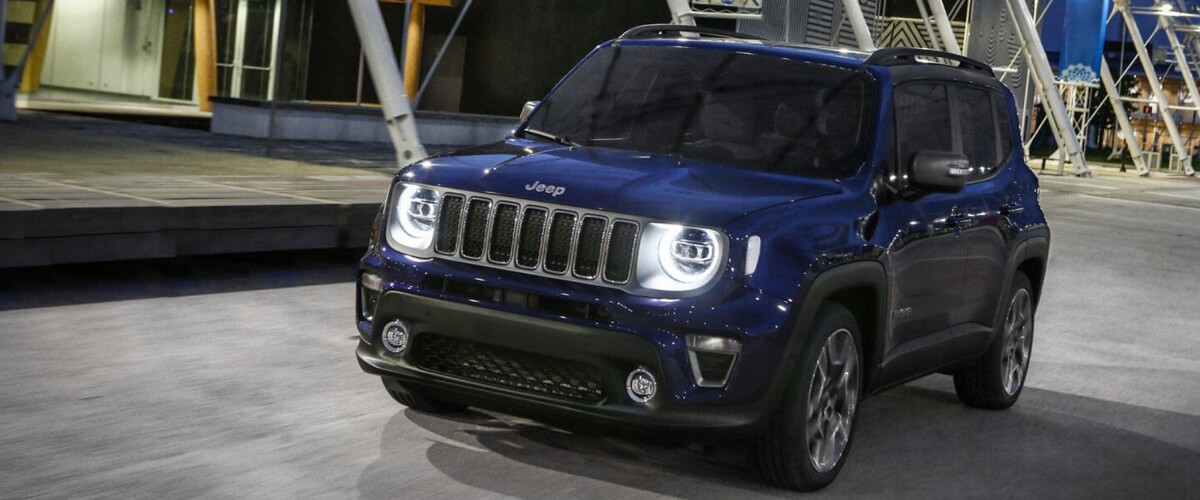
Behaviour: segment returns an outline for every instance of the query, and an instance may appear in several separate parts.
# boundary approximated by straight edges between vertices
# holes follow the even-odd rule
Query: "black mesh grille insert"
[[[459,227],[464,200],[463,196],[453,195],[446,195],[442,199],[438,225],[438,234],[435,247],[438,252],[445,253],[454,253],[457,249]]]
[[[486,200],[472,199],[468,205],[468,211],[463,233],[463,242],[462,255],[469,258],[477,259],[482,257],[490,208],[490,202]]]
[[[492,233],[489,251],[489,260],[500,263],[508,263],[512,258],[515,227],[518,208],[515,204],[501,203],[497,205],[492,228]]]
[[[522,222],[517,261],[518,266],[529,268],[535,268],[539,261],[546,220],[546,210],[539,208],[527,208]]]
[[[603,399],[602,374],[598,368],[590,364],[556,358],[463,340],[426,332],[418,335],[414,338],[413,355],[417,366],[432,371],[530,392],[595,403]]]
[[[597,275],[599,268],[601,252],[607,222],[603,218],[586,216],[582,221],[576,252],[574,270],[575,275],[582,277],[591,278]]]
[[[624,283],[629,280],[632,267],[638,228],[636,224],[624,221],[614,222],[607,250],[607,255],[604,278],[609,281],[617,283]]]
[[[567,271],[570,258],[572,235],[576,219],[576,215],[565,212],[556,212],[553,216],[548,242],[544,267],[547,271],[561,274]]]

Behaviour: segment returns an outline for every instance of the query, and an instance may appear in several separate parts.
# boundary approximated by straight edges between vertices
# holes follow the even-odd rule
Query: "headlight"
[[[432,189],[410,184],[399,185],[400,192],[394,199],[388,230],[389,242],[398,250],[416,253],[423,257],[431,247],[438,211],[440,199],[438,192]]]
[[[668,224],[652,223],[645,226],[639,251],[637,276],[639,284],[646,288],[664,291],[688,291],[700,288],[712,281],[724,266],[727,245],[725,236],[715,230]]]

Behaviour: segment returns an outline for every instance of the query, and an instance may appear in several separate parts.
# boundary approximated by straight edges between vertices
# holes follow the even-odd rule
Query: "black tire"
[[[968,406],[997,410],[1007,409],[1016,402],[1023,388],[1028,369],[1034,332],[1034,318],[1033,289],[1030,280],[1022,273],[1018,272],[1014,277],[1010,294],[1006,297],[1005,316],[996,327],[993,341],[987,352],[976,361],[974,365],[955,373],[954,382],[956,392],[960,400]],[[1023,333],[1009,331],[1014,313],[1019,314],[1021,300],[1025,300],[1026,314]],[[1005,361],[1021,355],[1024,359],[1017,368],[1019,372],[1014,385],[1012,363]],[[1012,340],[1014,334],[1019,336],[1019,347],[1014,347]]]
[[[432,414],[444,414],[461,412],[466,410],[467,406],[448,402],[429,395],[406,387],[392,380],[384,378],[383,383],[385,389],[392,398],[400,404],[417,411]]]
[[[863,366],[861,334],[853,314],[843,306],[825,303],[819,310],[797,366],[780,405],[769,418],[766,428],[755,442],[754,451],[759,470],[766,481],[780,487],[800,491],[812,491],[825,487],[835,479],[849,454],[858,415],[857,407],[862,395]],[[849,382],[839,387],[852,388],[852,402],[841,406],[848,409],[848,416],[840,422],[849,421],[849,432],[844,432],[844,445],[833,461],[825,460],[820,469],[810,453],[824,454],[814,451],[814,445],[822,440],[809,434],[809,419],[814,417],[814,422],[831,421],[824,410],[814,415],[812,402],[818,361],[822,359],[830,360],[833,356],[822,358],[823,350],[836,334],[838,339],[833,343],[848,353],[837,357],[854,360],[856,376],[846,378]],[[835,397],[827,399],[821,390],[816,404],[831,412]],[[817,423],[823,437],[830,425]],[[826,362],[826,373],[837,366]],[[842,332],[850,334],[847,341]],[[836,378],[825,376],[825,380]]]

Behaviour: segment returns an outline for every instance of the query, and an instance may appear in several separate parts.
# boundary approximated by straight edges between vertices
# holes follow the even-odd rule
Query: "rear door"
[[[1015,157],[1009,108],[1006,96],[1000,90],[979,86],[955,85],[952,89],[954,112],[961,131],[960,143],[961,151],[968,158],[972,171],[962,192],[964,215],[960,225],[961,235],[967,250],[962,306],[954,317],[954,323],[964,324],[963,333],[969,336],[974,333],[986,339],[996,315],[1004,284],[1011,237],[1015,232],[1007,216],[1021,212],[1023,200],[1014,198],[1017,169],[1025,166],[1008,165]]]

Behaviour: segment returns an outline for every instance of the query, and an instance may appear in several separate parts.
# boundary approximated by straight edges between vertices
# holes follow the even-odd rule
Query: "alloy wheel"
[[[859,392],[860,366],[856,344],[851,333],[845,329],[839,329],[830,336],[822,347],[817,361],[809,391],[806,430],[808,435],[809,457],[814,468],[819,472],[826,472],[834,468],[844,453],[848,444]]]
[[[1032,343],[1032,307],[1030,295],[1027,289],[1022,288],[1018,290],[1012,300],[1006,317],[1004,329],[1003,348],[1001,355],[1001,379],[1005,392],[1010,396],[1016,394],[1022,386],[1029,362]]]

